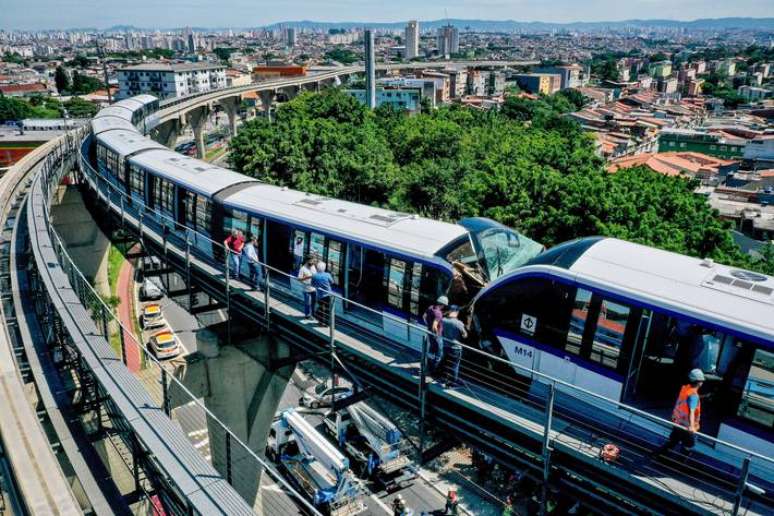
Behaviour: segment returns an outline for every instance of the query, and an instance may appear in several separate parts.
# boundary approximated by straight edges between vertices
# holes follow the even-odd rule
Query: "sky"
[[[774,17],[774,0],[438,0],[163,0],[0,0],[0,27],[7,29],[33,29],[90,27],[105,28],[116,25],[132,25],[145,28],[170,28],[187,26],[216,27],[254,27],[276,22],[297,20],[393,22],[411,19],[434,20],[447,17],[476,19],[559,22],[582,21],[613,21],[629,19],[667,19],[686,20],[735,16]]]

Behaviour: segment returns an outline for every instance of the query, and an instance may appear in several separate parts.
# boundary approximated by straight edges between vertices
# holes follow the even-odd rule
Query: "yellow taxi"
[[[174,333],[168,330],[164,330],[153,335],[148,343],[148,347],[157,359],[162,359],[177,357],[181,352],[181,346],[178,339]]]

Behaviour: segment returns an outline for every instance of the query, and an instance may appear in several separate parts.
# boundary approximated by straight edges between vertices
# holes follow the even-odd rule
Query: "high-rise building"
[[[405,29],[405,59],[412,59],[418,57],[419,53],[419,26],[417,20],[409,21]]]
[[[438,29],[437,43],[439,54],[443,56],[459,53],[459,32],[457,28],[449,24],[450,25],[443,26]]]
[[[374,109],[376,106],[375,61],[375,53],[373,32],[370,30],[365,30],[364,33],[366,85],[366,104],[370,109]]]
[[[293,48],[296,44],[296,33],[295,28],[291,27],[286,29],[286,37],[287,47],[289,48]]]

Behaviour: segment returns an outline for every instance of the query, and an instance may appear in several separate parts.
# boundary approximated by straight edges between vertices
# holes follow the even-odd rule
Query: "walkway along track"
[[[81,509],[60,466],[45,431],[28,399],[28,390],[23,376],[29,378],[28,369],[21,343],[21,335],[13,304],[11,263],[13,230],[18,222],[17,216],[23,202],[24,191],[29,183],[31,173],[41,161],[60,152],[61,138],[45,144],[23,158],[0,179],[0,226],[3,230],[0,242],[0,292],[4,322],[0,332],[0,434],[18,495],[28,514],[72,515],[81,514]]]
[[[255,292],[239,280],[226,281],[223,266],[190,253],[193,244],[171,232],[162,231],[149,209],[139,217],[125,208],[122,197],[114,192],[108,197],[105,193],[109,183],[92,169],[82,153],[82,169],[97,206],[108,209],[124,228],[134,231],[147,250],[152,250],[192,284],[230,310],[231,314],[261,326],[295,347],[297,360],[313,358],[333,365],[334,370],[344,371],[358,383],[425,418],[425,426],[430,425],[482,450],[504,464],[521,464],[561,489],[573,492],[600,511],[679,514],[690,513],[704,514],[735,513],[743,501],[748,513],[768,513],[774,502],[768,492],[760,496],[742,487],[746,474],[732,468],[722,471],[673,470],[669,476],[659,472],[637,471],[599,460],[600,438],[589,427],[558,412],[546,433],[546,410],[475,386],[464,389],[444,389],[438,383],[421,384],[419,357],[373,334],[363,332],[339,322],[335,330],[303,323],[299,304],[281,291],[273,280],[270,292]],[[627,432],[626,425],[614,429],[609,439],[622,438]],[[770,482],[772,477],[765,471],[758,476]],[[642,448],[648,445],[634,436],[633,440]],[[761,463],[758,456],[758,466],[771,467],[770,461]],[[631,419],[650,416],[633,412]],[[289,364],[288,360],[280,360],[278,367]],[[279,277],[281,273],[271,270],[271,277]]]

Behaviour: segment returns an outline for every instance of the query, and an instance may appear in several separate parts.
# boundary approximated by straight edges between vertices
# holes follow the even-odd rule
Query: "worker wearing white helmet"
[[[696,440],[695,434],[700,431],[701,402],[699,391],[705,380],[704,372],[698,368],[690,371],[688,378],[688,383],[682,386],[673,410],[671,420],[675,425],[666,443],[656,450],[654,457],[680,444],[684,450],[688,455],[693,450]]]

